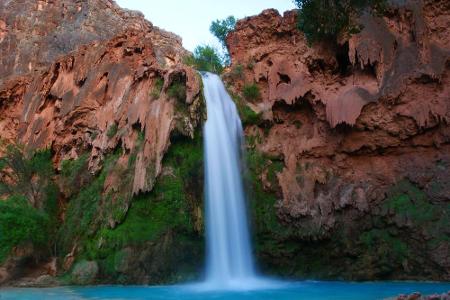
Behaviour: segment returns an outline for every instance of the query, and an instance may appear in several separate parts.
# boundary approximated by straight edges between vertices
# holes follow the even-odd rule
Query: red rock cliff
[[[91,149],[91,167],[95,169],[105,153],[120,145],[128,152],[134,150],[137,133],[136,126],[146,133],[145,145],[139,154],[133,187],[134,193],[151,189],[154,178],[160,171],[160,166],[163,155],[168,146],[170,132],[175,129],[177,120],[184,123],[179,129],[185,134],[191,136],[198,122],[195,110],[199,108],[199,80],[194,71],[180,64],[181,59],[187,52],[181,45],[181,38],[152,26],[140,13],[121,9],[112,1],[89,1],[5,1],[0,5],[0,18],[3,25],[0,47],[1,59],[0,72],[3,76],[0,82],[0,109],[2,113],[0,124],[3,139],[11,140],[15,139],[33,149],[49,147],[55,152],[55,164],[63,159],[76,158],[82,150]],[[187,85],[186,107],[192,107],[192,113],[185,121],[174,109],[174,99],[169,99],[164,93],[174,80],[180,80]],[[162,94],[154,99],[150,95],[158,78],[165,79]],[[119,132],[112,137],[107,134],[111,127],[120,128]]]
[[[269,164],[258,176],[266,192],[275,193],[277,200],[275,206],[280,222],[292,230],[291,234],[272,231],[281,245],[292,240],[298,249],[280,250],[281,257],[273,258],[273,249],[263,248],[260,255],[268,267],[279,268],[283,266],[300,276],[367,278],[417,278],[421,276],[448,280],[450,275],[449,244],[440,222],[448,222],[450,195],[450,38],[450,8],[447,1],[408,1],[390,7],[382,19],[365,13],[360,20],[364,27],[360,33],[341,41],[338,46],[326,43],[309,47],[302,33],[296,29],[296,11],[290,11],[281,16],[274,10],[266,10],[259,15],[241,20],[227,38],[232,64],[230,73],[225,76],[233,92],[240,93],[245,85],[256,83],[261,92],[261,98],[245,101],[247,105],[263,117],[258,124],[246,128],[251,154],[254,148],[268,158]],[[406,247],[397,254],[376,254],[382,247]],[[279,161],[283,165],[271,183],[271,170]],[[439,216],[418,220],[420,215],[428,213],[439,209]],[[264,223],[265,216],[256,215],[256,224]],[[263,205],[262,199],[255,198],[256,206]],[[293,262],[283,261],[288,252]],[[267,233],[262,233],[261,244],[267,239]],[[420,229],[427,222],[427,229]],[[314,267],[308,267],[308,260]]]

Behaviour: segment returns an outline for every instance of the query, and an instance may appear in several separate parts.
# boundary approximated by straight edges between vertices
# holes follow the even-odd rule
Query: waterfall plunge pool
[[[44,288],[40,289],[28,288],[6,288],[0,290],[0,300],[25,299],[35,300],[72,299],[139,299],[194,300],[206,299],[229,300],[265,299],[282,300],[324,299],[345,300],[358,300],[363,299],[368,300],[385,299],[403,294],[410,294],[419,291],[422,295],[431,294],[440,294],[450,292],[450,283],[406,282],[368,282],[364,283],[344,282],[305,281],[301,282],[288,282],[280,283],[277,287],[265,289],[232,291],[203,291],[196,285],[152,286],[108,286],[74,287]]]

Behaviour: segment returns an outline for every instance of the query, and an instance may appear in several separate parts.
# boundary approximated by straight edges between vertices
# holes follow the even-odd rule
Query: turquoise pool
[[[0,290],[0,300],[19,299],[41,300],[48,299],[168,299],[194,300],[201,299],[227,300],[266,299],[287,299],[291,300],[312,299],[323,299],[350,300],[363,299],[367,300],[376,299],[386,299],[400,294],[418,292],[425,294],[442,293],[450,291],[450,283],[394,282],[378,282],[364,283],[309,281],[302,282],[281,283],[276,286],[270,286],[254,290],[226,291],[205,291],[195,285],[157,286],[104,286],[82,287],[69,287],[34,289],[28,289],[8,288]]]

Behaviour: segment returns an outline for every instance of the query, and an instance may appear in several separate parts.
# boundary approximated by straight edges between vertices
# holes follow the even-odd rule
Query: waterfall
[[[241,161],[243,140],[243,128],[236,107],[226,90],[219,76],[211,73],[203,73],[204,93],[207,105],[207,121],[204,127],[205,173],[206,221],[207,258],[206,275],[206,283],[217,289],[248,287],[250,282],[254,282],[256,278],[252,256],[242,176],[243,170]]]

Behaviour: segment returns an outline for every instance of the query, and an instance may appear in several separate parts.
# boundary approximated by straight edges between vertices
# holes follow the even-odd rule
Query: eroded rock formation
[[[203,116],[203,104],[200,91],[200,78],[196,71],[181,62],[187,51],[183,48],[179,37],[156,27],[144,19],[141,13],[124,10],[117,6],[114,1],[105,0],[63,1],[1,1],[0,8],[0,125],[2,147],[10,143],[24,144],[28,150],[51,149],[55,168],[61,170],[62,162],[83,161],[87,158],[86,172],[71,180],[55,178],[60,186],[61,223],[79,222],[83,214],[73,217],[73,210],[82,206],[73,202],[85,199],[72,200],[100,176],[101,189],[95,191],[98,203],[91,203],[94,214],[87,220],[91,234],[104,227],[113,229],[125,220],[134,196],[150,193],[163,170],[162,161],[171,143],[171,138],[182,136],[192,140],[198,133],[198,128]],[[73,263],[85,249],[86,245],[78,241],[82,233],[74,235],[64,247],[61,262],[69,270]],[[10,263],[1,272],[13,274],[18,265]],[[107,165],[105,161],[108,156],[113,156],[115,160]],[[151,272],[146,270],[137,282]]]
[[[250,84],[256,83],[261,93],[260,99],[238,99],[261,116],[259,120],[246,128],[251,158],[259,152],[270,162],[256,175],[265,192],[274,195],[276,201],[274,208],[283,227],[269,226],[265,200],[256,191],[254,199],[256,227],[259,231],[260,256],[263,263],[284,274],[288,273],[300,276],[340,277],[363,279],[384,278],[424,278],[448,280],[450,275],[448,231],[441,225],[449,222],[450,168],[450,30],[450,8],[445,1],[407,1],[390,7],[383,18],[365,14],[361,17],[362,31],[350,37],[343,37],[338,45],[324,43],[308,46],[302,33],[296,29],[296,11],[290,11],[281,16],[274,10],[267,10],[258,16],[242,19],[226,38],[233,63],[226,77],[231,91],[237,95]],[[267,243],[274,237],[277,242]]]

